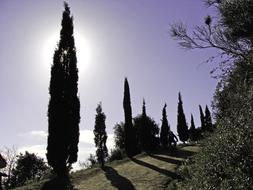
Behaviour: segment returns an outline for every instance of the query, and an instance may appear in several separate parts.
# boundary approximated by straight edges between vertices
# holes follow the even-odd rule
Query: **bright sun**
[[[90,49],[84,37],[77,31],[75,31],[74,34],[75,44],[76,48],[77,60],[77,64],[79,72],[79,76],[80,75],[85,71],[86,71],[88,66],[89,66],[91,56],[90,51]],[[43,54],[45,66],[48,68],[50,68],[53,61],[54,50],[56,49],[57,45],[58,41],[59,43],[60,36],[59,34],[55,32],[49,36],[45,42],[43,51],[44,55]]]

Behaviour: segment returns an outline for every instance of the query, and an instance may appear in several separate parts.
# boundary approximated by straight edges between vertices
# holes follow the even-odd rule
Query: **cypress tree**
[[[192,141],[197,141],[197,132],[195,126],[193,115],[191,113],[191,125],[189,131],[189,139]]]
[[[142,113],[142,115],[144,118],[147,117],[146,110],[145,99],[143,99]]]
[[[162,145],[162,146],[166,148],[168,145],[168,135],[170,130],[170,126],[169,128],[167,117],[166,110],[167,105],[165,104],[162,111],[162,121],[161,130],[160,137],[160,141]]]
[[[207,131],[212,132],[213,130],[212,120],[210,111],[209,110],[207,105],[206,104],[205,111],[205,124]]]
[[[95,137],[94,139],[95,143],[96,148],[97,146],[96,154],[98,163],[102,165],[100,166],[104,168],[105,158],[108,157],[108,150],[106,144],[107,138],[107,134],[105,128],[106,128],[105,121],[106,117],[104,113],[102,111],[102,107],[101,103],[97,105],[96,111],[97,113],[95,119],[95,123],[94,132],[93,130]]]
[[[183,109],[183,103],[182,101],[180,91],[179,94],[179,98],[178,107],[177,124],[177,130],[179,138],[184,144],[186,140],[187,141],[189,136],[188,132],[188,128],[185,117]]]
[[[206,130],[206,125],[205,118],[201,105],[199,105],[200,116],[201,126],[201,130],[204,131]]]
[[[68,168],[70,168],[71,164],[77,161],[78,146],[79,138],[80,107],[79,99],[77,95],[78,89],[78,74],[76,54],[73,32],[73,18],[70,14],[70,9],[67,3],[64,3],[65,9],[63,12],[63,16],[61,24],[62,28],[60,34],[60,40],[54,54],[52,67],[51,68],[51,77],[49,89],[50,98],[48,108],[48,133],[47,156],[48,164],[53,167],[58,176],[64,176],[68,174]]]
[[[137,144],[136,133],[133,127],[132,118],[132,114],[130,96],[130,91],[128,82],[127,78],[125,78],[124,87],[124,93],[123,104],[125,119],[125,126],[124,124],[125,130],[125,149],[127,156],[131,158],[132,157],[137,154],[137,147],[136,149]]]

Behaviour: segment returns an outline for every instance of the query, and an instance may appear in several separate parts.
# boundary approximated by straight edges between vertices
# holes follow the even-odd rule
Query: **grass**
[[[179,147],[177,151],[172,154],[165,151],[161,151],[151,154],[144,154],[138,155],[132,159],[127,158],[123,160],[119,161],[115,161],[108,163],[104,169],[97,168],[97,167],[85,170],[81,170],[76,172],[71,175],[71,181],[75,189],[82,190],[117,190],[115,189],[123,190],[156,190],[173,189],[173,185],[180,177],[176,171],[180,164],[187,158],[197,152],[198,152],[200,147],[196,145],[185,146]],[[47,180],[43,180],[45,181],[34,182],[25,186],[15,189],[18,190],[39,190]]]

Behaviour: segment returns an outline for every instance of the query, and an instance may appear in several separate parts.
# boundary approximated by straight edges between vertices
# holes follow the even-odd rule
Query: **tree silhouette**
[[[182,101],[180,91],[179,93],[179,97],[178,95],[179,99],[178,106],[177,125],[177,130],[179,138],[184,144],[185,142],[186,141],[187,141],[189,136],[188,132],[188,128],[185,117],[183,109],[183,103]]]
[[[145,99],[144,101],[143,99],[142,114],[138,115],[134,118],[134,128],[136,129],[137,133],[138,148],[141,150],[147,151],[154,150],[157,146],[159,144],[159,140],[156,136],[158,135],[159,131],[158,125],[156,123],[151,117],[147,116],[146,111]]]
[[[52,167],[59,177],[68,174],[68,168],[70,168],[71,164],[77,161],[78,146],[79,138],[80,107],[79,99],[77,95],[78,89],[78,74],[76,54],[73,32],[73,18],[70,14],[70,9],[67,3],[64,3],[65,9],[63,13],[61,25],[62,27],[60,34],[60,40],[54,54],[52,67],[51,68],[51,77],[49,90],[50,98],[48,108],[48,135],[47,156],[48,164]]]
[[[93,130],[95,137],[94,139],[95,143],[96,148],[97,146],[96,154],[98,162],[104,168],[105,158],[108,157],[108,150],[106,144],[107,138],[107,134],[105,128],[106,128],[105,121],[106,117],[104,113],[102,111],[102,107],[101,103],[97,105],[96,111],[97,113],[95,119],[95,125],[94,132]]]
[[[167,105],[165,104],[162,111],[162,121],[161,130],[160,137],[160,141],[162,145],[162,146],[166,148],[168,145],[168,136],[170,129],[167,118],[166,109]]]
[[[16,166],[12,169],[8,188],[14,188],[14,187],[23,185],[29,180],[37,180],[41,178],[46,172],[49,168],[43,159],[37,156],[33,153],[30,153],[26,151],[25,154],[20,153],[17,157]]]
[[[125,78],[124,87],[124,93],[123,104],[125,119],[125,126],[124,124],[125,130],[125,149],[127,156],[131,158],[132,157],[137,154],[137,145],[136,132],[134,128],[133,129],[132,117],[132,113],[130,95],[130,91],[128,82],[127,78]]]
[[[209,110],[207,105],[206,104],[205,111],[205,124],[207,131],[212,132],[213,130],[212,120],[210,111]]]

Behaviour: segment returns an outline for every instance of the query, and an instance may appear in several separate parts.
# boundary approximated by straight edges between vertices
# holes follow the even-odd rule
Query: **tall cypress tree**
[[[184,144],[185,142],[186,141],[187,141],[189,136],[188,132],[188,128],[185,117],[183,109],[183,103],[182,101],[180,91],[179,93],[179,97],[178,95],[179,99],[178,106],[177,125],[177,130],[179,138]]]
[[[132,113],[130,97],[130,91],[128,82],[127,78],[125,78],[124,87],[124,93],[123,104],[125,119],[125,126],[124,124],[125,130],[125,149],[127,156],[131,158],[132,157],[136,154],[137,154],[137,147],[136,149],[137,144],[136,133],[133,127],[132,118]]]
[[[191,125],[189,131],[189,139],[192,141],[196,141],[197,139],[197,132],[195,126],[193,115],[191,113]]]
[[[200,117],[201,125],[201,129],[202,131],[206,131],[206,127],[205,116],[202,109],[201,105],[199,105]]]
[[[68,175],[68,169],[71,165],[73,163],[77,161],[78,146],[79,138],[80,107],[79,99],[77,95],[78,89],[78,74],[76,54],[73,32],[73,18],[70,14],[70,9],[67,3],[64,3],[65,9],[63,13],[61,25],[62,27],[60,34],[60,40],[54,54],[52,67],[51,68],[51,77],[49,90],[50,98],[48,108],[48,135],[47,156],[48,164],[53,167],[54,171],[60,176]]]
[[[160,141],[162,145],[162,146],[166,148],[168,145],[168,136],[170,129],[167,118],[166,109],[167,105],[165,104],[162,111],[162,121],[161,130],[160,137]]]
[[[214,131],[213,130],[212,120],[210,111],[209,110],[207,105],[206,104],[205,111],[205,122],[206,130],[210,132]]]
[[[106,128],[105,121],[106,117],[104,113],[102,111],[102,107],[101,103],[97,105],[96,111],[97,113],[95,119],[95,124],[94,131],[93,131],[95,136],[94,141],[95,141],[95,145],[97,148],[96,154],[98,162],[99,163],[100,163],[103,168],[104,166],[106,156],[107,158],[108,156],[108,150],[106,144],[107,138],[107,134],[105,128]]]

